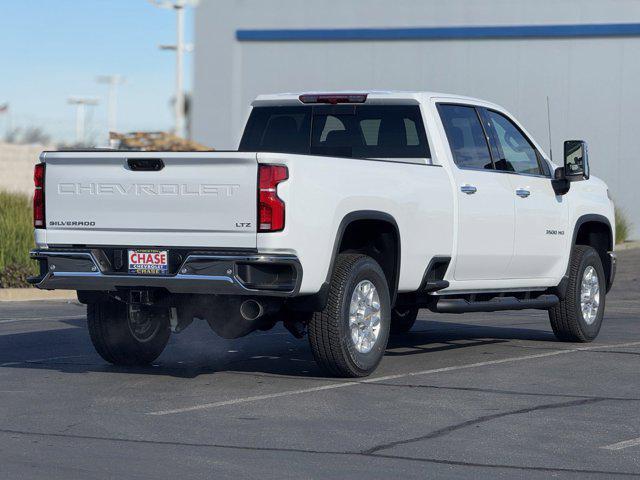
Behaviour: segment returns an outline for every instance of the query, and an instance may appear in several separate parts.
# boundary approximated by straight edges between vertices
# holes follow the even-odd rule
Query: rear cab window
[[[377,159],[430,158],[430,153],[419,105],[343,105],[267,106],[254,107],[240,144],[239,151],[248,151],[337,156],[344,157]]]

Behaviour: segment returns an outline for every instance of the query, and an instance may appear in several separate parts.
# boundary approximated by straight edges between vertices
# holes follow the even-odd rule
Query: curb
[[[629,241],[619,244],[618,243],[615,247],[615,251],[620,251],[627,250],[636,249],[640,248],[640,241]]]
[[[34,288],[2,288],[0,291],[0,302],[15,301],[26,301],[49,300],[77,300],[76,292],[72,290],[42,290]]]

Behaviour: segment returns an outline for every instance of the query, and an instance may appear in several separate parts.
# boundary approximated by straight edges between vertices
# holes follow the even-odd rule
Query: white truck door
[[[524,132],[507,116],[503,113],[488,109],[483,112],[487,130],[493,138],[492,144],[496,168],[505,172],[511,186],[511,193],[515,201],[515,236],[514,255],[507,272],[507,278],[556,278],[566,266],[565,247],[569,233],[567,228],[568,214],[566,198],[555,194],[551,184],[551,174],[548,167]]]
[[[458,235],[454,274],[455,281],[504,279],[513,254],[515,219],[514,209],[515,199],[508,175],[496,172],[490,153],[487,136],[480,119],[479,113],[475,107],[461,104],[439,103],[438,109],[451,150],[454,163],[452,170],[456,186],[456,194],[458,198]]]

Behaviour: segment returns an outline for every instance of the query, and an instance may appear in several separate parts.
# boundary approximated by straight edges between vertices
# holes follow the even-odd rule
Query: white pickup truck
[[[513,116],[498,105],[472,98],[425,92],[372,92],[263,95],[255,100],[238,150],[177,153],[98,150],[42,153],[35,171],[34,215],[36,248],[31,256],[39,262],[41,274],[29,280],[41,289],[77,289],[79,301],[87,304],[89,332],[96,350],[108,362],[127,365],[152,363],[164,349],[171,332],[180,332],[195,319],[206,320],[215,332],[226,338],[237,338],[258,329],[270,329],[280,320],[297,338],[307,334],[315,360],[327,373],[338,376],[368,376],[382,359],[389,335],[410,330],[421,307],[444,313],[529,309],[548,309],[552,328],[559,341],[591,342],[600,331],[607,293],[615,275],[613,206],[606,184],[589,174],[586,143],[565,141],[564,166],[557,167]]]

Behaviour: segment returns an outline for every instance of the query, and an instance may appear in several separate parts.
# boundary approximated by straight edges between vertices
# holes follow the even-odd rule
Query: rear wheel
[[[396,307],[392,309],[391,316],[391,334],[401,334],[409,332],[415,323],[419,310],[417,307]]]
[[[590,342],[596,338],[601,328],[605,306],[605,297],[606,287],[604,270],[598,253],[591,246],[575,245],[572,251],[569,270],[569,280],[565,298],[556,306],[549,310],[549,316],[554,333],[559,340],[570,342]]]
[[[368,256],[357,254],[340,254],[337,258],[330,284],[328,303],[323,311],[314,313],[309,324],[309,339],[313,354],[320,367],[331,375],[343,377],[359,377],[366,376],[373,372],[383,357],[390,331],[390,301],[389,292],[385,276],[377,262]]]
[[[154,361],[163,351],[168,341],[170,334],[168,317],[164,315],[155,315],[143,312],[131,312],[127,304],[114,301],[92,303],[87,306],[87,316],[89,332],[93,345],[100,356],[107,362],[118,365],[146,365]]]

